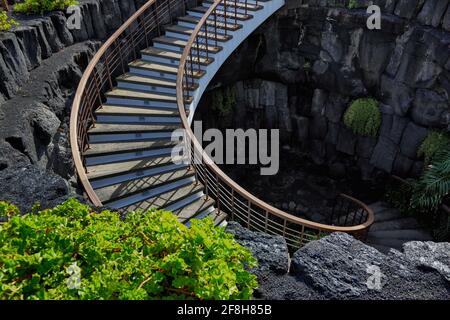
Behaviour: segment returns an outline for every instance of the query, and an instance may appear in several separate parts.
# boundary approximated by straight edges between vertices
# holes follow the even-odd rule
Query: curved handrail
[[[149,0],[127,19],[100,48],[89,63],[79,83],[72,106],[70,118],[70,143],[76,171],[79,179],[87,195],[95,206],[102,206],[102,203],[96,194],[87,177],[83,153],[89,145],[87,130],[96,122],[92,111],[101,106],[104,92],[113,87],[114,75],[117,70],[125,71],[128,60],[131,54],[136,58],[136,50],[140,48],[143,43],[148,47],[152,33],[156,30],[160,35],[160,26],[167,18],[172,19],[172,13],[182,5],[185,11],[185,0]]]
[[[186,142],[191,154],[190,159],[199,177],[206,185],[206,193],[215,193],[217,206],[220,210],[220,204],[230,204],[230,192],[233,211],[238,201],[242,204],[242,200],[238,200],[237,196],[247,202],[248,217],[239,216],[240,221],[247,219],[248,228],[252,225],[252,218],[264,223],[264,231],[270,231],[269,220],[273,221],[284,235],[293,230],[288,223],[301,228],[299,238],[288,244],[299,247],[303,244],[306,228],[311,229],[320,236],[322,232],[326,233],[337,232],[343,232],[355,234],[365,234],[374,221],[374,213],[367,205],[356,199],[347,195],[341,194],[342,198],[360,207],[366,214],[364,222],[353,226],[333,226],[311,221],[289,214],[270,205],[256,197],[244,189],[224,173],[210,158],[204,151],[191,129],[187,117],[185,107],[185,97],[189,95],[189,74],[193,74],[193,67],[196,63],[193,51],[194,42],[199,49],[199,33],[203,30],[205,37],[204,49],[208,56],[208,38],[207,33],[209,28],[206,24],[207,20],[214,21],[217,25],[217,7],[223,3],[225,20],[223,24],[227,30],[227,0],[215,0],[197,24],[188,41],[181,58],[177,76],[177,83],[176,87],[178,108],[185,133]],[[226,201],[220,199],[221,193],[227,193],[228,197],[224,194],[222,196]],[[222,186],[229,187],[228,193]],[[275,221],[282,219],[282,224]],[[231,215],[238,213],[236,209]],[[200,70],[199,63],[197,69]],[[199,162],[196,157],[200,157]],[[257,208],[257,212],[252,206]],[[257,224],[260,229],[261,224]]]

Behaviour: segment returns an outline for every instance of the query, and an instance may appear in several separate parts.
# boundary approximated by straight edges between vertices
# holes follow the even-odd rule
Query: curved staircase
[[[202,5],[188,10],[187,15],[179,17],[176,23],[164,27],[164,34],[152,39],[153,46],[143,49],[140,53],[141,57],[128,64],[129,71],[116,78],[117,86],[105,93],[106,101],[95,112],[95,125],[87,131],[90,147],[84,153],[87,176],[95,192],[102,204],[113,209],[128,211],[140,209],[161,208],[174,212],[182,223],[188,223],[191,218],[213,217],[216,224],[220,224],[227,215],[223,212],[219,213],[214,207],[214,201],[203,193],[204,187],[195,177],[193,170],[185,163],[178,163],[180,159],[173,159],[172,154],[178,143],[171,139],[174,130],[182,128],[176,102],[176,83],[178,68],[182,53],[197,24],[214,1],[205,0]],[[248,1],[240,3],[229,3],[228,7],[236,8],[227,12],[227,18],[238,23],[228,23],[226,35],[225,28],[220,28],[216,43],[213,33],[198,33],[202,37],[208,36],[214,44],[200,47],[200,64],[206,69],[214,60],[214,56],[221,51],[228,41],[233,38],[233,31],[239,30],[243,24],[264,8],[263,2]],[[194,91],[198,89],[198,82],[207,72],[200,70],[192,73],[195,82],[188,89]],[[223,6],[219,6],[218,17],[219,23],[224,20]],[[193,98],[185,100],[188,105]]]
[[[204,0],[201,6],[187,8],[185,0],[149,0],[111,36],[93,58],[81,79],[73,104],[70,123],[70,135],[72,152],[79,180],[90,200],[97,206],[106,206],[119,211],[155,208],[163,208],[176,214],[181,222],[189,225],[191,218],[212,217],[216,224],[224,223],[226,218],[238,221],[249,229],[283,236],[291,248],[297,248],[330,232],[347,232],[364,239],[373,221],[373,213],[365,204],[347,195],[340,195],[341,207],[335,212],[341,217],[352,216],[353,224],[345,217],[345,225],[326,225],[296,217],[271,206],[246,191],[219,169],[204,152],[190,128],[193,115],[204,91],[215,74],[233,51],[264,21],[284,5],[284,0]],[[171,136],[178,129],[184,129],[181,142]]]

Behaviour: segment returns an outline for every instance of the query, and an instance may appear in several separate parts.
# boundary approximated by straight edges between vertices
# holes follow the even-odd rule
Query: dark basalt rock
[[[410,256],[415,254],[404,254],[392,250],[387,256],[346,234],[340,233],[336,233],[316,241],[312,242],[295,252],[292,258],[292,274],[302,278],[310,286],[328,298],[335,299],[450,299],[450,283],[438,271],[420,268],[417,263],[410,260]],[[429,254],[428,264],[438,260],[443,264],[448,262],[448,255],[444,251],[444,245],[438,254],[432,253],[433,248],[425,248],[421,254]],[[370,278],[377,269],[381,272],[381,287],[377,287],[374,278]]]
[[[258,261],[258,266],[251,272],[253,272],[260,277],[269,272],[273,272],[277,274],[286,274],[289,269],[289,255],[286,242],[283,237],[270,235],[264,233],[251,231],[243,227],[238,222],[229,222],[227,226],[227,231],[234,234],[236,240],[242,245],[250,249],[250,250]]]
[[[50,171],[42,170],[34,166],[30,165],[22,168],[10,168],[0,171],[0,191],[1,199],[12,203],[18,206],[22,213],[29,212],[35,203],[39,202],[41,209],[54,207],[74,195],[70,193],[66,180]]]

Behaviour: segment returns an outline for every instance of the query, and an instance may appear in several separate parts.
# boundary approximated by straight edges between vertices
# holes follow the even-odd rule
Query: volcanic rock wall
[[[237,87],[237,107],[227,119],[237,126],[281,128],[283,144],[300,147],[307,151],[315,162],[348,171],[359,170],[364,178],[369,179],[377,172],[387,172],[404,176],[417,175],[423,167],[422,159],[417,158],[417,149],[430,130],[436,128],[450,131],[450,1],[357,1],[357,9],[348,9],[349,1],[291,1],[256,31],[234,54],[222,68],[211,87],[233,85]],[[377,138],[357,136],[342,124],[343,113],[354,98],[370,96],[379,101],[383,116],[381,128]],[[367,30],[366,23],[368,16],[366,9],[370,2],[381,5],[382,15],[381,30]]]

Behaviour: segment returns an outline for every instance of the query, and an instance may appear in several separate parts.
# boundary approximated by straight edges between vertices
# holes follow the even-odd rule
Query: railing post
[[[220,213],[220,183],[218,174],[216,172],[216,195],[217,197],[216,202],[218,213]]]
[[[248,210],[247,215],[248,213],[247,220],[247,226],[250,230],[250,225],[251,217],[250,219],[251,213],[251,202],[249,199],[247,202]]]
[[[217,33],[217,16],[216,9],[213,10],[214,18],[214,31],[215,43],[216,48],[218,44]]]
[[[265,227],[264,231],[267,231],[268,229],[268,217],[269,213],[268,210],[265,210]]]
[[[225,0],[223,1],[224,5],[224,20],[225,36],[227,36],[227,0]]]
[[[230,189],[233,191],[231,191],[232,201],[231,215],[231,219],[232,221],[234,220],[235,200],[234,189]]]

